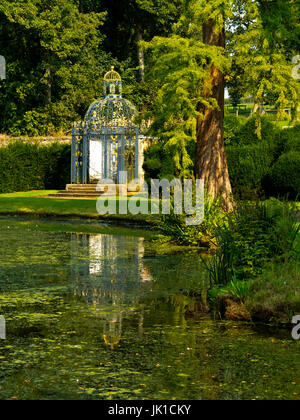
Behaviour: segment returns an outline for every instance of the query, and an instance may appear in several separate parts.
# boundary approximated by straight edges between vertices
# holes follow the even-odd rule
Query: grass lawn
[[[101,215],[97,212],[96,205],[97,199],[79,199],[57,198],[48,198],[47,195],[56,193],[56,191],[31,191],[27,192],[20,192],[8,194],[0,194],[0,215],[29,215],[43,217],[53,217],[62,216],[78,218],[119,221],[146,224],[152,224],[156,220],[158,216],[152,215],[144,215],[140,214],[136,215],[128,214],[124,215],[118,214]],[[300,201],[296,205],[300,213]],[[117,210],[119,207],[119,198],[117,198]],[[150,200],[148,200],[148,206],[150,211]],[[103,197],[102,200],[104,201],[107,199]],[[128,196],[127,200],[131,199]]]
[[[284,120],[278,121],[276,118],[276,114],[268,114],[268,112],[265,116],[277,127],[281,129],[284,127],[291,127],[295,124],[292,122],[287,118]],[[241,109],[239,113],[239,117],[250,117],[253,109],[253,104],[240,104],[241,107],[247,107],[242,109]],[[233,105],[226,104],[225,106],[226,116],[233,115],[235,115],[235,112],[232,106]],[[265,110],[271,110],[275,108],[271,106],[264,106]],[[228,108],[229,106],[230,110],[229,112]]]
[[[99,215],[96,208],[97,199],[74,199],[46,198],[50,194],[56,193],[56,191],[31,191],[27,192],[21,192],[9,194],[0,194],[0,214],[4,215],[27,215],[50,216],[69,216],[85,218],[92,218],[112,220],[120,220],[132,222],[150,223],[154,221],[155,216],[141,215],[142,214],[134,215],[129,214],[125,215],[114,214],[104,215]],[[104,196],[102,200],[106,200]],[[117,208],[118,206],[118,199],[117,201]]]

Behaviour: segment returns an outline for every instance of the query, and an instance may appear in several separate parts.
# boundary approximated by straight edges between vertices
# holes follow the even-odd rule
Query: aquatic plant
[[[209,274],[210,278],[212,284],[222,284],[226,285],[236,277],[238,280],[242,280],[255,277],[261,273],[264,266],[267,262],[274,258],[285,259],[294,258],[299,252],[295,246],[300,227],[297,222],[295,212],[289,203],[283,203],[273,199],[271,202],[242,202],[238,203],[233,213],[226,216],[223,223],[215,227],[215,241],[216,251],[212,259],[203,262]]]

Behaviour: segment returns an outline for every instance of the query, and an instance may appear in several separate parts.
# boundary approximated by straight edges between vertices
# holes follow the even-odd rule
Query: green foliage
[[[216,224],[220,223],[224,216],[220,200],[212,200],[206,199],[204,204],[205,216],[204,222],[200,225],[194,226],[190,226],[186,224],[186,215],[175,215],[172,208],[171,214],[161,216],[160,220],[156,222],[156,226],[164,236],[173,238],[171,239],[180,245],[199,246],[209,247],[209,241],[213,234],[214,230]]]
[[[238,117],[232,116],[225,118],[225,138],[229,144],[226,149],[230,176],[234,193],[240,197],[252,198],[255,196],[263,194],[272,195],[276,197],[288,194],[293,200],[299,192],[299,170],[300,166],[298,152],[300,149],[300,130],[299,125],[289,129],[279,130],[274,125],[266,116],[261,119],[261,129],[262,139],[258,140],[256,132],[256,122],[255,118],[249,119],[246,123],[239,126]]]
[[[161,142],[152,144],[145,152],[144,157],[144,163],[143,167],[145,171],[146,175],[146,180],[155,179],[166,179],[173,180],[175,175],[176,170],[173,159],[163,146]]]
[[[280,322],[289,323],[293,316],[299,314],[300,308],[300,260],[287,261],[283,264],[273,263],[267,265],[262,274],[252,281],[253,286],[251,294],[247,298],[245,303],[247,307],[251,312],[252,319],[255,321],[269,322],[270,320]]]
[[[243,124],[237,132],[235,138],[232,142],[232,144],[244,145],[248,145],[264,143],[271,145],[273,145],[275,141],[278,134],[278,130],[268,117],[261,117],[261,139],[258,138],[257,133],[257,117],[253,117],[249,119]]]
[[[171,180],[175,177],[179,177],[181,174],[175,164],[173,155],[170,149],[170,145],[161,141],[154,142],[145,150],[144,157],[144,163],[143,167],[145,171],[146,176],[146,180],[153,179],[166,179]],[[195,153],[195,142],[191,139],[186,145],[186,151],[190,157],[191,161],[193,161]],[[187,170],[186,175],[192,176],[192,165],[189,172],[189,175]]]
[[[211,303],[215,303],[218,297],[223,297],[229,296],[239,301],[243,301],[251,295],[253,288],[252,281],[243,281],[237,280],[235,276],[231,281],[224,286],[216,286],[212,287],[209,291],[209,299]]]
[[[234,280],[243,280],[254,277],[260,274],[266,262],[276,257],[285,258],[292,256],[295,249],[296,240],[300,228],[296,220],[295,211],[289,207],[289,203],[282,203],[275,200],[266,203],[262,202],[252,203],[243,202],[239,203],[232,214],[227,215],[225,222],[217,226],[215,230],[215,242],[217,249],[214,257],[209,262],[204,262],[211,279],[211,283],[217,285],[225,285]]]
[[[0,147],[0,172],[1,176],[0,183],[0,193],[6,193],[20,191],[55,189],[60,189],[65,187],[69,180],[70,168],[70,146],[57,143],[47,146],[43,146],[22,142],[14,142],[5,147]]]
[[[287,196],[291,199],[295,199],[300,193],[300,151],[296,150],[297,151],[292,151],[282,154],[272,167],[269,173],[266,177],[264,181],[264,187],[267,192],[271,195],[278,196]],[[294,144],[292,141],[289,145]]]
[[[298,124],[293,127],[288,129],[286,129],[282,130],[280,134],[280,143],[282,147],[282,149],[286,152],[295,151],[300,152],[300,124]]]
[[[0,52],[6,57],[7,65],[7,79],[1,84],[0,97],[0,130],[14,135],[27,134],[48,134],[56,131],[69,129],[72,121],[78,120],[89,104],[101,90],[101,76],[108,65],[108,55],[97,50],[102,37],[98,29],[103,22],[104,14],[92,13],[88,14],[80,13],[77,7],[72,0],[51,0],[46,3],[40,0],[25,0],[21,3],[10,0],[3,0],[0,6]]]
[[[233,187],[235,193],[240,194],[245,188],[251,190],[256,189],[260,189],[262,181],[268,173],[275,158],[275,149],[267,144],[259,142],[258,144],[235,146],[229,146],[226,150],[230,177]]]
[[[200,1],[188,0],[179,20],[173,27],[172,33],[167,37],[155,37],[151,42],[143,44],[152,54],[151,69],[147,76],[158,81],[160,87],[152,108],[144,117],[152,121],[151,133],[161,139],[166,146],[170,146],[170,153],[173,157],[177,170],[183,174],[191,164],[192,157],[186,152],[187,144],[196,137],[196,122],[201,106],[212,109],[217,104],[209,100],[205,92],[210,90],[208,69],[212,63],[225,74],[227,85],[234,91],[237,103],[238,96],[252,94],[257,105],[261,105],[272,97],[272,102],[279,110],[278,119],[284,112],[284,108],[288,106],[295,108],[299,99],[299,86],[291,76],[292,66],[291,59],[284,53],[284,42],[277,40],[274,44],[265,36],[269,26],[263,24],[262,12],[258,3],[248,0],[220,2],[216,0]],[[253,144],[261,140],[270,145],[274,143],[275,129],[269,119],[257,115],[242,127],[233,127],[233,121],[225,121],[225,144]],[[223,49],[208,47],[203,43],[202,24],[210,19],[216,23],[216,32],[222,30],[225,18],[227,22],[227,35],[228,41],[225,55]]]
[[[292,77],[292,56],[296,55],[295,44],[287,46],[293,36],[288,28],[282,29],[287,14],[291,15],[295,21],[296,17],[293,13],[293,0],[287,0],[283,8],[278,3],[267,6],[268,1],[260,1],[244,0],[233,2],[233,18],[234,24],[230,27],[228,49],[232,56],[234,65],[228,77],[229,85],[238,75],[240,83],[244,88],[245,94],[250,94],[254,99],[255,103],[259,106],[266,102],[275,104],[280,111],[278,115],[279,120],[283,115],[285,107],[290,106],[295,109],[299,101],[299,84]],[[267,17],[271,8],[274,20]],[[260,125],[258,124],[256,132],[260,138]],[[283,9],[285,14],[282,20]],[[258,116],[261,109],[258,108]]]
[[[230,178],[235,196],[241,198],[251,199],[268,195],[276,196],[289,194],[294,199],[299,192],[299,180],[297,176],[299,167],[298,154],[300,147],[300,125],[280,131],[267,117],[262,117],[262,140],[258,139],[255,129],[256,125],[255,118],[248,119],[231,115],[226,115],[224,120],[226,149]],[[160,179],[165,178],[170,180],[179,175],[168,146],[162,142],[154,142],[145,152],[144,169],[146,173],[146,179]],[[191,140],[187,145],[187,151],[191,159],[194,160],[195,150],[195,143]],[[286,157],[281,157],[282,153],[293,152],[297,153],[289,153],[290,159],[286,164]],[[289,161],[292,165],[293,171],[289,170]]]
[[[150,133],[160,139],[173,158],[176,169],[182,177],[190,175],[193,161],[187,150],[189,144],[196,139],[196,119],[204,115],[200,113],[200,105],[208,108],[217,108],[216,101],[203,92],[205,88],[209,90],[209,73],[212,63],[224,71],[228,62],[221,48],[203,43],[201,28],[205,18],[212,16],[216,24],[214,29],[218,32],[224,23],[222,13],[215,13],[220,10],[220,5],[211,0],[205,5],[194,0],[184,1],[185,6],[180,17],[173,26],[170,35],[166,37],[154,37],[151,42],[142,44],[146,50],[151,52],[149,78],[158,81],[159,89],[152,108],[144,114],[144,118],[152,122]]]
[[[238,116],[234,115],[225,115],[224,122],[224,137],[225,145],[234,145],[238,143],[238,135],[240,131],[241,131],[244,124],[246,124],[247,120],[245,117]]]

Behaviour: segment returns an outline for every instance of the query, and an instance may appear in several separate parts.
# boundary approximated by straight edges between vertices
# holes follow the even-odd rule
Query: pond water
[[[5,317],[7,324],[7,339],[0,341],[0,399],[300,399],[300,343],[292,340],[290,330],[260,328],[240,323],[215,321],[204,311],[207,280],[201,264],[201,256],[196,253],[171,252],[166,254],[157,249],[150,241],[137,236],[60,232],[49,224],[41,229],[41,222],[0,218],[0,314]],[[195,297],[190,290],[198,290]]]

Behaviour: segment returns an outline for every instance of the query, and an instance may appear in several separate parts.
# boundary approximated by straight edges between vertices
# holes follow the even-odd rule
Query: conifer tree
[[[151,43],[145,46],[152,49],[156,62],[152,70],[154,77],[158,77],[163,83],[154,108],[155,127],[161,126],[160,131],[163,137],[167,137],[166,146],[175,149],[174,157],[176,165],[182,176],[186,176],[187,171],[191,165],[191,160],[187,152],[187,144],[192,137],[196,142],[196,147],[194,173],[196,177],[205,180],[208,193],[211,199],[222,196],[226,209],[232,210],[231,187],[229,177],[224,145],[223,121],[224,109],[224,72],[228,61],[225,56],[225,28],[224,24],[226,15],[230,9],[228,1],[214,0],[204,1],[186,0],[184,12],[174,28],[174,34],[167,38],[154,38]]]
[[[269,35],[272,29],[265,15],[263,4],[272,1],[250,0],[185,0],[182,14],[169,37],[156,37],[144,46],[151,50],[153,59],[150,75],[160,81],[160,89],[152,111],[149,115],[154,121],[152,127],[153,131],[164,141],[165,147],[172,151],[178,172],[184,177],[190,170],[192,163],[187,148],[192,138],[196,143],[196,150],[194,164],[194,175],[205,180],[210,198],[222,196],[226,208],[230,210],[232,206],[231,189],[224,146],[223,120],[224,116],[224,74],[229,84],[233,77],[238,76],[245,95],[250,93],[259,105],[264,103],[265,99],[272,94],[280,111],[279,119],[287,105],[295,106],[299,100],[299,84],[292,77],[292,66],[291,57],[284,47],[283,36],[273,38]],[[280,17],[283,10],[291,12],[296,9],[295,0],[287,0],[288,6],[279,0],[275,0],[279,8],[274,11]],[[260,139],[260,116],[257,115],[257,134]],[[281,29],[281,34],[290,39],[288,31]],[[241,68],[241,75],[236,70]],[[283,29],[284,24],[280,21]]]

